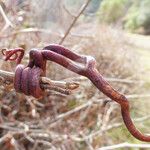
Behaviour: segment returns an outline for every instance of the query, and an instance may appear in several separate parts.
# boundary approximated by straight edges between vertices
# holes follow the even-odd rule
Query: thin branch
[[[105,100],[106,99],[98,99],[98,100],[94,98],[91,98],[93,99],[79,106],[74,108],[75,109],[71,109],[71,110],[66,112],[59,115],[55,118],[50,121],[50,126],[53,127],[59,122],[57,121],[60,121],[71,115],[75,113],[77,113],[82,110],[86,108],[91,106],[96,103],[96,104],[101,102]],[[130,95],[125,96],[128,98],[129,97],[133,99],[136,98],[140,98],[138,97],[143,98],[149,98],[150,96],[150,95],[132,95],[134,96]],[[112,129],[110,128],[117,127],[123,125],[122,123],[116,123],[116,124],[109,126],[105,129],[104,128],[104,132],[106,130]],[[146,116],[146,117],[139,118],[134,120],[135,121],[139,121],[143,120],[142,121],[147,119],[150,118],[150,116]],[[110,101],[112,100],[107,100]],[[100,132],[102,131],[97,131]]]
[[[53,31],[40,28],[24,28],[26,29],[22,29],[15,31],[12,33],[8,35],[1,35],[0,37],[2,38],[6,38],[17,35],[18,34],[23,34],[28,33],[26,34],[31,33],[42,33],[52,35],[57,36],[61,38],[62,36],[57,32],[55,32]]]
[[[59,44],[62,44],[66,38],[69,34],[71,30],[77,21],[78,19],[87,7],[89,4],[91,0],[87,0],[85,4],[84,3],[82,7],[81,7],[77,16],[75,16],[72,22],[66,32],[61,40],[60,40]]]
[[[40,137],[47,137],[45,138],[51,137],[49,138],[53,137],[53,139],[60,138],[60,140],[64,139],[64,138],[66,139],[68,135],[60,134],[61,133],[57,134],[58,133],[50,131],[46,131],[42,129],[39,128],[35,129],[31,127],[31,128],[27,125],[24,126],[25,125],[21,124],[19,125],[17,121],[15,125],[15,123],[9,124],[5,123],[1,123],[0,126],[3,129],[8,130],[14,133],[19,134],[24,134],[29,132],[31,134],[27,135],[30,136],[32,138],[36,138],[36,139]],[[124,124],[122,123],[116,123],[116,124],[108,126],[107,128],[102,131],[101,130],[97,132],[95,132],[91,134],[86,136],[85,134],[82,138],[81,135],[77,136],[78,135],[69,135],[69,139],[70,138],[75,141],[78,142],[80,142],[88,140],[95,137],[95,136],[100,135],[105,131],[111,130],[113,128],[119,127]],[[139,118],[133,120],[136,122],[143,122],[144,120],[148,120],[150,117],[150,116],[146,116],[144,117]],[[102,149],[98,149],[96,150],[100,150]],[[20,126],[22,125],[25,127]],[[5,139],[4,137],[3,139]]]
[[[117,128],[123,125],[123,123],[117,123],[107,126],[107,128],[99,130],[90,134],[91,135],[88,135],[82,138],[78,137],[74,137],[74,140],[77,141],[81,142],[86,140],[89,139],[93,138],[94,137],[102,135],[104,131],[105,132],[111,130],[115,128]],[[134,122],[142,122],[149,119],[150,117],[150,115],[147,115],[149,116],[145,116],[140,118],[133,119]]]
[[[110,82],[114,82],[126,84],[136,84],[140,83],[144,84],[146,82],[141,80],[137,80],[123,79],[115,78],[105,77],[106,80]],[[88,79],[88,78],[82,76],[78,77],[72,78],[67,78],[68,81],[69,79],[73,81],[79,81],[79,82],[83,81],[87,81]]]
[[[106,114],[104,116],[104,120],[103,118],[102,123],[101,130],[105,130],[107,128],[110,118],[111,113],[114,111],[115,107],[113,105],[108,108],[106,106],[105,110],[106,108]]]
[[[75,18],[76,16],[77,15],[73,14],[67,9],[65,4],[63,4],[63,7],[64,9],[70,16]]]
[[[45,77],[41,77],[41,87],[48,90],[53,90],[64,94],[68,94],[67,95],[71,93],[71,91],[79,87],[79,83],[77,82],[69,82],[59,81],[55,81]],[[1,82],[7,85],[8,84],[12,84],[14,79],[14,73],[1,70],[0,71],[0,79],[2,80]]]
[[[115,149],[129,148],[148,148],[149,149],[150,148],[150,144],[133,144],[125,142],[126,143],[122,143],[110,146],[103,147],[96,149],[99,150],[115,150],[113,149],[117,150]]]
[[[5,25],[1,31],[2,32],[6,30],[9,26],[13,27],[13,25],[8,18],[5,13],[1,5],[0,6],[0,12],[5,21]]]
[[[81,110],[87,107],[92,105],[92,101],[90,101],[86,103],[71,110],[67,112],[61,114],[57,116],[57,117],[50,121],[50,125],[51,127],[56,125],[58,121],[59,121],[66,118],[67,117],[75,113],[76,113]]]

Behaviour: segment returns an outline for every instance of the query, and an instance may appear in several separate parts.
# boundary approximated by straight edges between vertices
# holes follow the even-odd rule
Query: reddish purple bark
[[[114,89],[102,76],[97,70],[96,67],[96,62],[94,58],[90,56],[87,56],[79,55],[73,52],[62,46],[54,44],[51,44],[51,45],[44,47],[43,50],[31,50],[30,53],[30,58],[29,63],[26,68],[22,65],[18,65],[16,69],[14,83],[14,88],[15,88],[17,92],[21,92],[27,95],[31,95],[37,98],[39,98],[44,95],[44,91],[40,86],[40,76],[45,76],[46,72],[46,61],[49,60],[61,65],[62,66],[78,74],[86,77],[91,80],[92,83],[102,92],[107,96],[113,100],[120,104],[122,116],[125,124],[130,133],[136,138],[142,141],[150,142],[150,136],[143,135],[140,131],[137,130],[132,121],[130,116],[129,109],[129,103],[126,97]],[[23,50],[18,49],[15,49],[11,50],[6,50],[6,52],[2,54],[6,55],[5,61],[6,60],[17,60],[17,64],[19,64],[24,54]],[[13,54],[16,57],[12,58]],[[18,52],[21,52],[19,56]]]

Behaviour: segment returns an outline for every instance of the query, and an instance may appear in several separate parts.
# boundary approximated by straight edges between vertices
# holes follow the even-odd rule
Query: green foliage
[[[136,0],[131,6],[126,16],[125,22],[124,26],[126,30],[127,29],[133,31],[141,27],[143,27],[146,31],[149,27],[150,23],[150,2],[149,0],[145,0],[139,1],[141,0]]]
[[[137,17],[137,21],[139,25],[145,27],[143,28],[148,29],[150,25],[150,1],[148,0],[142,0],[141,3],[140,7],[139,8],[139,16]]]
[[[136,30],[139,26],[139,24],[137,20],[137,18],[139,15],[138,6],[134,5],[129,9],[129,10],[126,16],[125,17],[124,21],[124,25],[123,25],[125,29],[127,29],[131,31],[132,31]]]
[[[121,20],[123,20],[122,25],[125,29],[132,31],[135,31],[141,28],[142,28],[148,32],[150,32],[149,30],[150,22],[150,0],[104,0],[101,5],[99,15],[101,20],[107,23],[115,23]]]
[[[129,0],[105,0],[101,3],[100,10],[100,20],[101,20],[105,22],[110,23],[116,22],[119,18],[123,16],[125,8],[128,1]]]

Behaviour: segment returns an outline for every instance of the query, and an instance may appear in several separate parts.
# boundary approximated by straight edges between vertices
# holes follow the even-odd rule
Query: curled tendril
[[[5,58],[6,62],[8,60],[13,61],[17,59],[18,58],[18,54],[17,53],[13,53],[12,55],[12,51],[10,51],[6,49],[2,49],[2,54],[7,57]],[[9,56],[8,57],[8,55],[9,55]]]
[[[90,56],[85,56],[77,54],[62,46],[54,44],[51,44],[51,45],[44,47],[43,50],[39,50],[35,49],[30,51],[29,56],[30,56],[29,61],[29,63],[26,68],[22,65],[18,65],[15,74],[14,86],[17,92],[21,92],[27,95],[31,95],[37,98],[41,97],[42,94],[43,96],[44,91],[40,86],[40,76],[45,76],[46,70],[46,61],[49,60],[54,62],[64,67],[69,70],[86,77],[102,92],[107,96],[118,103],[120,105],[121,109],[122,117],[127,128],[132,135],[136,138],[142,141],[150,142],[150,136],[144,135],[137,129],[131,119],[130,114],[130,107],[128,99],[122,94],[115,90],[103,77],[98,71],[96,68],[96,62],[94,58]],[[24,50],[23,52],[22,49],[14,49],[12,50],[8,50],[1,52],[6,56],[5,60],[17,60],[17,63],[20,63],[22,58],[24,54]],[[13,59],[10,57],[18,52],[18,51],[22,53],[21,54],[14,57],[16,59]]]
[[[4,49],[1,49],[2,54],[5,56],[6,54],[7,48],[2,48]]]
[[[3,55],[5,56],[5,61],[10,60],[11,61],[15,61],[15,59],[18,65],[21,61],[24,55],[24,49],[20,48],[16,48],[14,49],[3,49],[1,50]]]

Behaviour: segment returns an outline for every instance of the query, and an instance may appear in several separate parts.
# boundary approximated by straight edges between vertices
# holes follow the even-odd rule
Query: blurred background
[[[150,115],[149,111],[150,107],[149,95],[150,87],[150,16],[150,0],[53,0],[0,0],[0,48],[8,48],[23,47],[26,54],[23,61],[24,65],[28,63],[28,52],[33,48],[42,48],[52,43],[61,44],[75,52],[82,54],[90,55],[96,58],[98,70],[109,82],[115,89],[126,95],[130,102],[131,108],[131,116],[138,129],[145,133],[149,133],[150,119]],[[105,96],[94,87],[89,80],[82,78],[50,61],[47,67],[47,76],[53,80],[76,81],[80,82],[80,87],[68,96],[51,90],[42,100],[37,100],[31,97],[16,93],[13,88],[2,81],[0,85],[0,150],[95,150],[117,149],[142,150],[146,149],[145,143],[135,139],[128,131],[123,122],[120,110],[120,106]],[[15,62],[4,62],[1,54],[0,70],[14,72],[16,66]],[[119,149],[118,144],[124,144]],[[150,144],[146,145],[150,148]],[[113,145],[115,147],[108,147]]]

